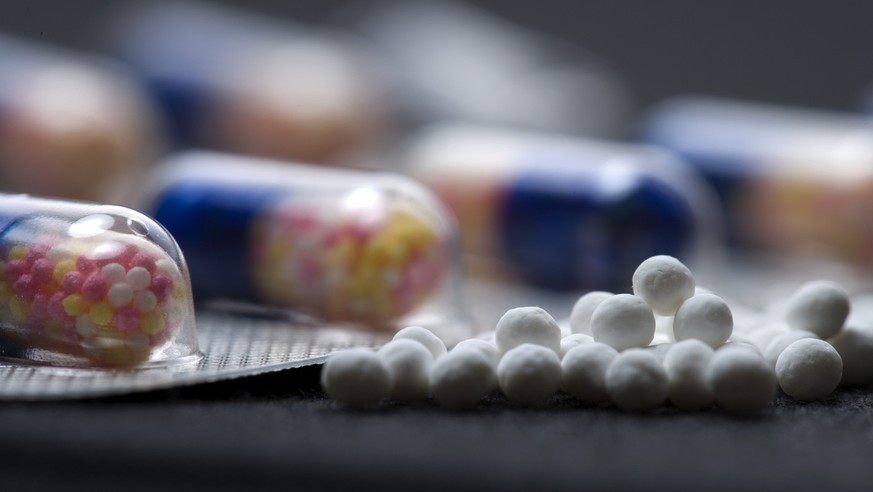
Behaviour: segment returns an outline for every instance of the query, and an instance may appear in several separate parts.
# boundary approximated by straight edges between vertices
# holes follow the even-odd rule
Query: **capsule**
[[[217,153],[189,151],[171,156],[158,169],[143,207],[171,231],[188,257],[196,298],[201,302],[229,300],[285,308],[315,323],[340,323],[380,329],[396,329],[406,325],[441,323],[461,327],[463,320],[456,264],[457,249],[453,221],[436,199],[423,188],[402,176],[385,173],[304,165]]]
[[[392,78],[395,99],[408,119],[407,123],[416,126],[447,120],[522,127],[542,131],[603,137],[614,136],[623,129],[631,107],[628,87],[624,79],[608,63],[581,47],[548,34],[529,29],[476,7],[472,2],[390,0],[377,2],[353,2],[343,11],[342,24],[368,41],[381,57]]]
[[[0,275],[0,349],[4,358],[43,364],[80,367],[119,367],[150,366],[195,360],[199,357],[190,284],[185,263],[176,243],[166,230],[145,215],[124,207],[36,198],[25,195],[0,195]]]
[[[627,291],[634,271],[643,260],[657,254],[669,254],[700,265],[704,256],[718,257],[717,223],[720,219],[711,190],[681,162],[656,148],[553,136],[495,127],[444,124],[431,127],[412,137],[398,154],[399,166],[433,190],[459,218],[461,239],[472,270],[513,277],[549,288]],[[478,269],[477,264],[499,266]]]
[[[146,97],[126,73],[106,60],[35,42],[0,36],[0,189],[9,192],[21,192],[53,197],[102,201],[117,200],[117,191],[126,180],[139,172],[147,161],[151,160],[160,144],[160,129]]]
[[[266,18],[251,13],[209,3],[150,1],[128,4],[109,17],[106,29],[106,49],[126,64],[142,79],[161,108],[170,126],[177,148],[198,147],[308,162],[346,164],[376,146],[386,132],[388,117],[381,94],[383,82],[360,42],[344,34]]]
[[[716,187],[727,216],[728,236],[736,246],[757,250],[781,252],[803,252],[818,251],[841,259],[870,265],[873,261],[873,222],[868,218],[873,201],[873,122],[868,118],[853,115],[710,98],[686,97],[666,102],[654,108],[642,124],[641,138],[681,154]]]

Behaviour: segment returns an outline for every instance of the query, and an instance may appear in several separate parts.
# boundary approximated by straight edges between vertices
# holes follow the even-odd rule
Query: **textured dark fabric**
[[[121,398],[77,402],[0,405],[0,482],[3,490],[216,490],[239,491],[256,489],[297,490],[685,490],[867,490],[873,482],[873,390],[840,390],[822,402],[796,403],[782,394],[769,409],[750,417],[734,417],[716,408],[688,414],[667,406],[650,413],[632,414],[583,406],[561,394],[539,408],[517,408],[497,394],[472,411],[447,411],[428,402],[414,407],[388,404],[369,410],[350,410],[324,398],[318,386],[319,366],[229,382]]]

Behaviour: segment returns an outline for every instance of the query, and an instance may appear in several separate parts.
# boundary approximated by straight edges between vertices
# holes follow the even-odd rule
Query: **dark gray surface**
[[[627,414],[617,410],[586,407],[561,394],[539,408],[517,408],[498,395],[490,398],[474,411],[446,411],[430,403],[410,407],[388,403],[370,410],[347,409],[323,397],[318,386],[318,366],[255,378],[127,398],[47,404],[8,404],[0,406],[0,476],[5,490],[162,490],[250,490],[254,488],[293,490],[646,490],[866,490],[873,481],[873,390],[840,390],[822,402],[797,403],[781,394],[770,408],[750,417],[734,417],[718,408],[688,414],[667,406],[647,414]]]

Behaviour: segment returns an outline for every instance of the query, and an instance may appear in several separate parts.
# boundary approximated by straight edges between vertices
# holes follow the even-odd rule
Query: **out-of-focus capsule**
[[[149,1],[130,4],[109,19],[108,48],[140,75],[164,110],[180,147],[193,146],[310,162],[344,163],[374,146],[386,129],[386,105],[381,99],[381,80],[360,42],[350,38],[348,34],[296,25],[206,3]]]
[[[122,182],[139,171],[142,165],[154,157],[158,134],[153,114],[144,95],[121,70],[104,60],[37,43],[0,36],[0,189],[49,196],[104,201],[117,199],[116,192]]]
[[[377,52],[383,55],[386,67],[394,80],[393,93],[414,125],[445,120],[451,120],[515,126],[544,131],[604,137],[614,136],[624,129],[631,104],[628,87],[608,64],[582,48],[544,33],[529,30],[466,3],[443,0],[389,0],[387,1],[350,3],[340,21],[369,41]]]
[[[123,367],[173,363],[195,359],[198,355],[190,283],[184,260],[173,238],[159,225],[145,215],[124,207],[32,198],[26,195],[0,195],[0,338],[0,351],[3,357],[54,365],[96,367]]]
[[[657,254],[668,254],[696,264],[701,255],[718,255],[717,223],[720,219],[711,191],[684,164],[657,148],[547,136],[502,129],[441,124],[413,137],[398,157],[408,173],[430,187],[458,215],[464,251],[480,258],[501,259],[528,281],[552,288],[628,291],[632,274],[642,260]]]
[[[873,264],[873,220],[868,216],[873,202],[873,120],[851,115],[707,98],[688,97],[666,102],[654,109],[644,123],[641,138],[680,153],[716,186],[726,212],[729,236],[737,245],[768,249],[781,252],[800,251],[805,253],[816,250],[851,260]]]
[[[159,170],[143,206],[175,236],[189,260],[197,300],[238,300],[289,308],[318,322],[350,323],[373,328],[397,329],[410,324],[424,325],[464,323],[456,255],[457,251],[453,221],[438,201],[423,187],[403,176],[386,173],[309,166],[208,152],[185,152],[169,158]]]

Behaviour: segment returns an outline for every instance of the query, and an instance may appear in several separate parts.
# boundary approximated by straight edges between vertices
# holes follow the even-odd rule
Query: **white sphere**
[[[572,347],[564,356],[561,362],[562,370],[562,380],[561,389],[583,402],[598,405],[608,405],[610,401],[605,384],[605,375],[607,369],[618,353],[615,349],[605,344],[597,342]]]
[[[843,366],[841,385],[846,386],[868,386],[873,385],[873,330],[852,326],[848,326],[827,341],[840,353]]]
[[[560,342],[559,356],[563,358],[570,349],[576,346],[583,344],[593,343],[594,339],[591,335],[580,333],[573,333],[573,334],[563,337]]]
[[[787,394],[796,400],[816,400],[824,398],[834,391],[840,383],[843,367],[842,360],[838,352],[827,342],[819,339],[805,338],[794,342],[787,347],[778,358],[775,369],[780,387]]]
[[[682,410],[694,411],[709,407],[714,401],[714,395],[709,381],[706,376],[708,366],[714,354],[714,350],[707,344],[699,340],[689,339],[674,344],[667,353],[663,361],[664,368],[668,378],[668,398],[673,405]]]
[[[495,370],[500,358],[500,355],[496,347],[493,343],[480,339],[472,338],[460,341],[453,347],[451,352],[462,350],[474,350],[478,351],[487,358],[488,361],[494,366]]]
[[[590,320],[594,310],[602,301],[614,295],[613,293],[604,291],[592,291],[581,296],[574,305],[571,312],[569,320],[571,331],[575,333],[591,334]]]
[[[560,388],[562,375],[561,362],[555,352],[544,346],[530,343],[524,343],[506,352],[501,359],[497,369],[498,383],[501,390],[509,400],[518,405],[531,405],[540,403],[553,395]]]
[[[655,313],[664,316],[672,316],[683,302],[695,294],[695,283],[692,273],[684,264],[674,257],[666,255],[659,255],[648,258],[639,265],[632,277],[633,293],[647,302]]]
[[[601,302],[594,311],[591,318],[592,335],[595,341],[605,343],[620,351],[631,347],[645,347],[652,341],[655,331],[655,318],[651,309],[644,300],[637,296],[629,294],[617,294]]]
[[[753,346],[741,343],[728,343],[716,350],[709,364],[706,377],[710,384],[716,400],[720,407],[731,413],[744,414],[758,411],[770,405],[775,397],[777,389],[777,382],[774,370]]]
[[[321,371],[321,385],[327,395],[333,399],[354,406],[367,406],[378,402],[389,395],[391,387],[391,376],[383,361],[374,350],[363,348],[353,348],[333,353],[328,357]]]
[[[770,366],[775,368],[776,363],[783,350],[795,341],[806,338],[819,338],[815,333],[803,330],[790,330],[782,334],[774,337],[767,346],[763,353],[764,358]]]
[[[554,318],[542,308],[533,306],[511,308],[501,317],[496,326],[495,333],[495,340],[499,353],[504,354],[521,344],[530,343],[543,346],[552,350],[557,354],[560,348],[561,330]]]
[[[393,340],[404,339],[410,339],[419,342],[429,350],[433,356],[434,360],[438,359],[447,353],[446,343],[431,331],[421,326],[409,326],[400,330],[394,335]]]
[[[809,331],[815,333],[819,338],[826,339],[836,335],[842,328],[849,314],[850,308],[849,295],[840,285],[834,282],[823,280],[816,280],[804,284],[797,289],[790,298],[786,306],[785,317],[788,324],[792,329]]]
[[[769,345],[775,338],[788,332],[789,330],[787,323],[780,321],[774,321],[761,324],[753,328],[749,333],[748,340],[752,343],[763,353],[764,353]]]
[[[605,375],[605,384],[609,397],[620,410],[638,412],[650,410],[661,406],[666,400],[668,388],[667,376],[661,364],[653,354],[643,349],[630,349],[621,353],[610,363]]]
[[[478,350],[468,350],[453,351],[435,361],[431,367],[430,378],[430,391],[435,402],[444,407],[452,409],[467,409],[476,407],[496,386],[495,380],[496,376],[493,366],[486,356]]]
[[[426,399],[429,395],[429,379],[430,367],[434,361],[432,353],[422,344],[414,340],[401,338],[387,343],[378,350],[377,354],[383,361],[391,376],[392,384],[389,393],[389,397],[401,402],[409,403]]]
[[[733,319],[730,307],[722,298],[714,294],[702,293],[689,298],[682,303],[676,312],[673,321],[673,334],[676,341],[692,339],[698,339],[715,348],[723,344],[730,337],[733,330]]]

